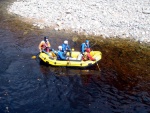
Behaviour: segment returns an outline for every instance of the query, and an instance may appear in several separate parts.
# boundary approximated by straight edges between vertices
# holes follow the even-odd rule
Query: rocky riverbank
[[[73,32],[82,33],[86,35],[93,35],[97,36],[101,35],[106,38],[112,37],[129,38],[133,39],[136,41],[144,42],[149,43],[150,41],[150,1],[146,0],[136,1],[138,0],[82,0],[62,0],[64,1],[58,0],[19,0],[15,2],[10,6],[8,6],[8,12],[12,14],[16,14],[24,18],[25,21],[28,20],[35,26],[37,26],[42,29],[46,27],[54,28],[56,30],[70,30]]]

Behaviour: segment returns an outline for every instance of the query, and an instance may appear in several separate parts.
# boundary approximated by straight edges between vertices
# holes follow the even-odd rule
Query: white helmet
[[[66,40],[65,39],[64,44],[68,44],[68,41]]]
[[[62,50],[62,46],[58,46],[58,49],[61,50]]]

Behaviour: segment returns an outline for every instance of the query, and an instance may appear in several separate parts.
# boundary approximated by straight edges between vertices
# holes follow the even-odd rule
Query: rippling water
[[[1,12],[2,16],[0,18],[0,42],[1,40],[0,49],[0,113],[66,113],[146,113],[150,112],[150,78],[148,74],[144,76],[141,72],[138,76],[134,76],[134,74],[121,74],[123,67],[117,66],[117,69],[110,66],[107,67],[105,63],[110,63],[104,55],[105,62],[101,63],[100,64],[101,69],[100,72],[96,66],[90,69],[75,69],[63,67],[53,67],[45,65],[37,59],[31,59],[32,55],[36,55],[38,51],[37,46],[43,36],[48,34],[49,36],[49,31],[41,31],[33,29],[32,32],[27,31],[24,24],[15,24],[14,18],[13,16],[11,20],[7,20],[11,17],[4,16],[6,14]],[[64,34],[51,31],[50,36],[50,40],[54,48],[59,44],[66,38],[70,37],[70,35],[66,35]],[[14,26],[15,25],[22,29],[21,32],[16,29],[16,27],[10,28],[10,25]],[[7,1],[1,1],[1,3],[6,3],[7,6]],[[1,9],[6,6],[1,4]],[[112,49],[116,51],[120,50],[116,48]],[[117,62],[112,66],[118,65]],[[103,51],[105,49],[99,48]],[[150,68],[148,66],[145,70]],[[71,43],[72,46],[75,43]]]

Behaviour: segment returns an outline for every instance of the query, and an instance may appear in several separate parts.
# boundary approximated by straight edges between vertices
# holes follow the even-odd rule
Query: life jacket
[[[41,44],[42,42],[41,48],[45,50],[47,52],[49,52],[49,42],[42,41]]]
[[[86,48],[86,50],[85,51],[89,53],[91,52],[90,48]]]

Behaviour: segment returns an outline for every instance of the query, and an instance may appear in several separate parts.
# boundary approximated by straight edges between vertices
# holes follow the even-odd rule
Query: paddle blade
[[[36,59],[36,56],[32,56],[32,59]]]

